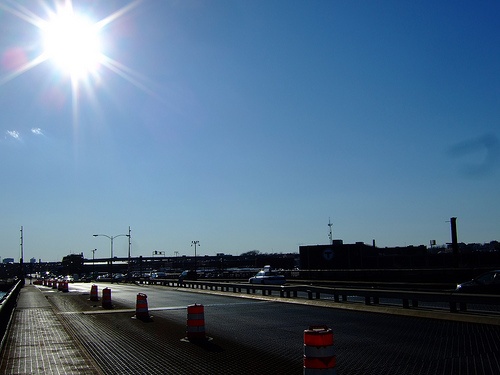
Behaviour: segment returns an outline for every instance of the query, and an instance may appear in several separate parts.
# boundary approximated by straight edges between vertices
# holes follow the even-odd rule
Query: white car
[[[151,273],[150,279],[163,279],[167,277],[167,274],[165,272],[159,271],[157,272],[155,272]]]
[[[249,279],[249,283],[254,284],[264,284],[281,285],[286,283],[286,279],[284,276],[277,273],[271,270],[271,266],[267,265],[254,276]]]

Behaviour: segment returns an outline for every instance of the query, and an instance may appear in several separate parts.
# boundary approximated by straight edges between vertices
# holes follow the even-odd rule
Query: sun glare
[[[99,67],[102,60],[102,55],[99,36],[99,29],[96,24],[83,17],[76,14],[70,9],[65,9],[48,20],[45,26],[41,28],[43,39],[45,56],[56,64],[62,72],[69,74],[74,79],[81,79],[86,77],[90,73],[94,73]]]
[[[38,30],[37,40],[34,39],[32,44],[40,48],[40,53],[32,59],[28,59],[27,47],[17,46],[0,57],[5,61],[3,65],[9,67],[8,73],[0,78],[0,86],[43,63],[51,63],[58,74],[70,76],[74,100],[75,111],[81,82],[87,90],[91,91],[94,82],[87,78],[91,77],[100,78],[96,81],[101,83],[101,76],[105,70],[115,73],[146,92],[151,92],[138,78],[138,74],[120,62],[107,55],[103,48],[111,34],[103,31],[112,23],[139,5],[144,0],[133,0],[104,18],[97,20],[92,19],[81,7],[76,10],[73,6],[73,0],[62,0],[54,3],[54,8],[45,5],[46,15],[39,15],[20,2],[10,2],[6,4],[0,0],[0,11],[8,12],[20,20],[35,26]]]

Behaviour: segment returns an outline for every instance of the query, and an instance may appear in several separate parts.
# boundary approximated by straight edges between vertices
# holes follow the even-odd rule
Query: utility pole
[[[23,230],[23,226],[21,226],[20,231],[20,278],[23,284],[24,284],[24,264],[23,260],[24,256],[24,249]]]
[[[457,228],[456,222],[457,218],[455,217],[451,217],[453,218],[450,218],[451,227],[452,247],[454,263],[455,267],[458,267],[459,263],[459,251],[458,247]]]
[[[329,217],[329,221],[328,225],[329,229],[329,235],[330,243],[332,246],[333,242],[333,238],[332,229],[333,224],[331,222]]]
[[[127,279],[131,279],[131,229],[129,225],[128,234],[128,266],[127,275]]]

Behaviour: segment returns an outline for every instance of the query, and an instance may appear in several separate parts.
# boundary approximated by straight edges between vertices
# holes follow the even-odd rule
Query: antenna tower
[[[331,221],[329,217],[329,221],[328,225],[329,229],[329,234],[328,236],[330,240],[330,244],[333,244],[333,240],[332,229],[333,223],[332,225]]]

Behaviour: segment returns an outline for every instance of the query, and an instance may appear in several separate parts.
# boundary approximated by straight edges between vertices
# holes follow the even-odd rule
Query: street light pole
[[[106,238],[110,239],[110,269],[111,281],[113,281],[113,269],[112,265],[113,259],[113,242],[114,238],[120,237],[123,236],[129,237],[131,235],[129,234],[121,234],[113,236],[111,236],[104,234],[95,234],[92,236],[96,237],[101,236],[108,237]]]
[[[197,266],[196,262],[197,260],[196,255],[197,257],[196,252],[197,246],[200,246],[198,240],[195,240],[191,242],[191,246],[195,245],[194,246],[195,250],[194,255],[194,269],[196,273]]]
[[[97,251],[97,247],[96,249],[91,250],[93,254],[93,261],[92,274],[92,278],[90,279],[94,279],[95,277],[95,252]]]

